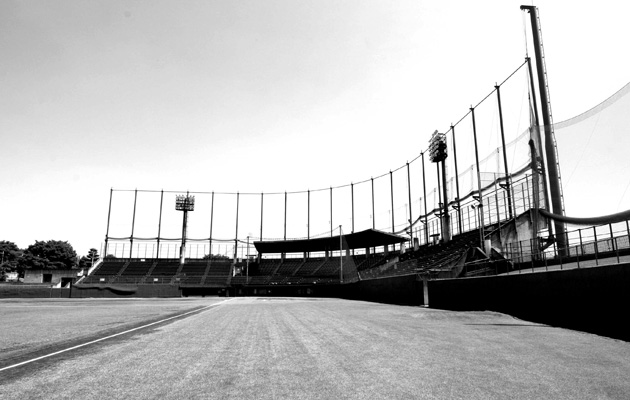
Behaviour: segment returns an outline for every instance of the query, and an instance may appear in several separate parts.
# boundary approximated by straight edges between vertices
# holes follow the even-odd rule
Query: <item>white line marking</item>
[[[226,302],[234,299],[227,299],[217,303],[198,309],[174,316],[142,326],[134,328],[102,338],[98,339],[52,353],[15,364],[6,367],[0,368],[0,372],[33,362],[50,357],[73,350],[93,344],[102,341],[122,335],[154,325],[193,313],[198,313]]]

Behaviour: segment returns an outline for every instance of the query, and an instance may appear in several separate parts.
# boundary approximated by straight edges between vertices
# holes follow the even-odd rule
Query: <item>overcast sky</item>
[[[382,174],[416,157],[426,146],[433,130],[446,130],[523,62],[526,52],[526,15],[517,1],[333,1],[323,0],[85,1],[1,1],[0,5],[0,240],[14,241],[23,249],[37,240],[68,240],[80,254],[101,246],[105,236],[110,188],[264,192],[301,190],[347,184]],[[576,116],[603,101],[630,81],[628,3],[605,0],[596,2],[536,1],[540,14],[555,122]],[[630,193],[616,191],[613,208],[630,208]],[[630,177],[624,170],[613,184],[627,188]],[[602,180],[612,174],[601,170]]]

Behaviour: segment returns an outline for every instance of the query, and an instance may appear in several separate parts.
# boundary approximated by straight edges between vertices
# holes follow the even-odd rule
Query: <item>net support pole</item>
[[[354,205],[354,186],[352,182],[351,184],[351,224],[352,224],[351,228],[351,233],[354,233],[355,225]]]
[[[287,193],[285,190],[284,197],[284,230],[283,237],[286,242],[286,240],[287,234],[286,236],[287,224]]]
[[[455,133],[455,128],[451,123],[451,129],[453,144],[453,150],[455,173],[456,196],[458,223],[458,230],[460,235],[463,231],[463,224],[461,210],[460,191],[459,182],[459,178],[457,156],[456,144]]]
[[[471,113],[473,132],[474,145],[475,153],[475,160],[477,173],[478,191],[478,195],[477,199],[479,203],[478,207],[479,217],[480,245],[483,250],[484,246],[484,212],[483,207],[482,184],[481,179],[479,159],[478,152],[478,147],[475,114],[474,109],[472,106],[470,109]]]
[[[134,237],[135,225],[136,208],[137,202],[137,189],[135,189],[134,194],[134,203],[132,221],[132,227],[131,231],[130,244],[129,257],[131,260],[132,256],[133,242]]]
[[[504,167],[505,175],[505,185],[503,188],[507,191],[508,213],[508,218],[513,219],[512,188],[508,165],[506,149],[504,128],[501,99],[500,92],[500,85],[495,85],[497,96],[500,129],[502,146]]]
[[[108,214],[106,231],[104,249],[103,257],[104,259],[107,255],[108,250],[109,234],[110,224],[111,210],[113,194],[113,188],[110,188],[110,197],[109,201]]]
[[[391,202],[391,215],[392,229],[392,233],[396,232],[395,231],[394,218],[394,198],[393,179],[393,175],[391,169],[390,172],[390,182]],[[394,248],[395,250],[395,246],[394,244]]]
[[[543,63],[542,45],[540,34],[540,28],[538,24],[538,14],[536,6],[521,6],[521,9],[529,12],[530,16],[536,61],[536,65],[545,134],[544,144],[547,161],[547,171],[550,193],[552,209],[554,214],[564,216],[564,208],[562,202],[562,191],[560,183],[558,163],[553,135],[553,128],[551,120],[551,111],[549,106],[550,102],[547,90],[548,86]],[[567,256],[567,244],[565,232],[565,223],[559,220],[554,220],[554,228],[560,256]]]
[[[234,243],[235,241],[234,250],[234,262],[235,264],[237,259],[238,243],[238,232],[239,212],[239,206],[240,194],[241,193],[237,192],[236,197],[236,217],[235,236]]]
[[[372,176],[371,181],[371,190],[372,210],[372,229],[375,229],[375,208],[374,189],[374,180]]]
[[[330,187],[330,228],[331,230],[330,235],[332,238],[333,234],[333,194],[332,187]]]
[[[408,161],[406,165],[407,167],[408,189],[409,212],[409,224],[410,244],[410,248],[414,247],[413,246],[413,224],[412,209],[411,194],[411,190],[410,169],[409,163]]]
[[[421,153],[422,163],[422,182],[423,186],[424,204],[424,218],[425,244],[429,244],[429,235],[428,216],[427,203],[426,186],[425,167],[425,163],[424,152]]]
[[[311,240],[310,239],[310,188],[307,192],[307,239]]]
[[[540,122],[538,110],[534,79],[531,64],[531,59],[527,57],[528,70],[529,76],[531,97],[531,102],[533,110],[533,135],[535,139],[535,145],[537,149],[542,149],[543,144],[540,132]],[[549,210],[549,200],[546,194],[548,191],[548,187],[546,175],[546,171],[544,158],[541,154],[537,156],[537,162],[541,167],[543,181],[545,208]]]
[[[340,224],[339,228],[339,232],[341,233],[339,235],[340,241],[340,283],[343,283],[343,253],[342,234],[342,227]]]
[[[538,153],[536,149],[536,145],[535,140],[529,139],[529,146],[531,157],[532,180],[534,203],[534,207],[532,211],[532,256],[537,259],[539,255],[540,247],[538,244],[538,206],[540,203],[538,190],[540,187],[538,183],[538,164],[537,166]]]
[[[442,222],[443,242],[446,243],[451,240],[450,217],[448,210],[447,180],[446,173],[446,161],[445,159],[441,161],[442,171],[443,191],[444,193],[443,214]]]
[[[209,243],[209,258],[211,264],[212,256],[212,248],[213,228],[213,220],[214,200],[214,190],[211,194],[211,209],[210,222]]]
[[[496,211],[497,218],[497,222],[499,227],[499,234],[500,236],[501,221],[498,192],[498,181],[497,174],[493,174],[494,184],[495,209]],[[498,148],[497,151],[498,153]],[[490,214],[490,209],[489,212]]]
[[[160,247],[161,227],[162,218],[163,206],[163,196],[164,192],[165,191],[161,190],[160,203],[159,217],[158,224],[157,245],[155,256],[156,259],[159,258],[160,251]]]
[[[263,223],[264,197],[264,193],[261,192],[260,219],[260,241],[264,240],[263,239]]]

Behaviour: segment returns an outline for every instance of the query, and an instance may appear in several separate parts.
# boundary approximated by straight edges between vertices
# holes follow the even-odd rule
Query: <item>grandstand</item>
[[[211,260],[186,259],[185,264],[179,264],[179,260],[168,259],[134,260],[106,260],[79,284],[95,283],[110,284],[163,284],[176,285],[184,289],[208,289],[210,294],[218,289],[225,289],[235,293],[242,288],[287,287],[322,285],[338,285],[343,282],[380,278],[391,276],[421,274],[457,276],[460,272],[470,249],[478,247],[478,231],[472,231],[456,236],[447,243],[427,244],[402,252],[398,249],[370,255],[368,248],[382,246],[386,248],[406,242],[406,238],[372,230],[364,232],[315,240],[293,240],[255,243],[259,257],[247,263],[227,259]],[[280,258],[263,258],[269,252],[282,254]],[[324,257],[309,257],[310,253],[324,252],[329,255]],[[345,254],[332,256],[332,252],[340,252],[340,241]],[[354,250],[363,248],[365,253],[353,255]]]

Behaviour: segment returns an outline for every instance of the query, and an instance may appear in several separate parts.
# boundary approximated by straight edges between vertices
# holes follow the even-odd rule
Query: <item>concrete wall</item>
[[[584,331],[630,341],[630,324],[627,324],[626,316],[630,308],[630,264],[621,265],[503,276],[428,281],[429,307],[434,308],[465,311],[486,310],[501,312],[526,320],[555,326]]]

